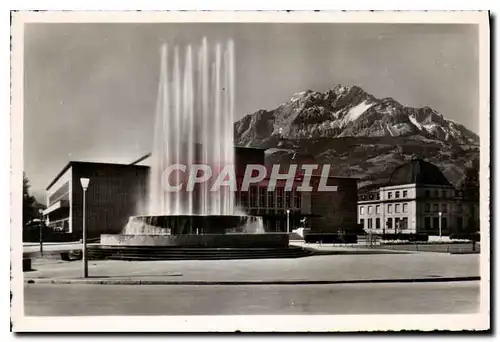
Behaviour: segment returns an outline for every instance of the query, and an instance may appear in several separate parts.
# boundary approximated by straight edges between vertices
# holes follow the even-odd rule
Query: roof
[[[397,167],[392,173],[386,186],[390,186],[407,184],[430,185],[441,185],[450,186],[452,185],[436,165],[425,161],[419,157],[415,157],[410,161]]]
[[[83,164],[90,165],[109,166],[124,167],[147,168],[149,166],[137,165],[124,164],[112,163],[88,162],[82,161],[69,161],[63,168],[54,178],[46,188],[47,191],[52,185],[56,183],[59,178],[71,167],[75,165],[79,165]]]

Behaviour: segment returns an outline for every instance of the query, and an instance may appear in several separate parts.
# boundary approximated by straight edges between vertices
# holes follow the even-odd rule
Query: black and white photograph
[[[490,200],[489,12],[235,12],[230,15],[213,12],[48,12],[18,12],[12,14],[11,213],[11,318],[13,331],[289,331],[484,330],[490,328]]]

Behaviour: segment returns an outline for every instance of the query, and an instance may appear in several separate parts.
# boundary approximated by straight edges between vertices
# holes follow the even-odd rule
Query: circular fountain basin
[[[288,234],[280,233],[256,234],[245,234],[235,233],[233,234],[204,234],[194,235],[190,234],[180,235],[139,235],[117,234],[118,235],[105,234],[101,235],[101,245],[110,246],[139,246],[162,247],[216,248],[287,248],[289,243],[289,238]]]
[[[264,233],[261,218],[256,216],[234,215],[145,215],[143,216],[134,216],[130,217],[126,227],[122,233],[126,235],[188,235],[211,234],[225,234],[229,232],[250,233]]]
[[[130,217],[129,221],[122,234],[101,234],[101,246],[144,246],[210,248],[278,248],[287,247],[289,242],[289,234],[279,233],[265,233],[262,226],[262,219],[256,216],[234,215],[149,215]]]
[[[131,217],[129,223],[122,234],[102,234],[100,246],[91,246],[89,250],[91,259],[140,260],[194,260],[276,258],[294,258],[310,255],[310,251],[297,247],[289,246],[289,235],[285,233],[263,233],[261,218],[253,216],[223,215],[219,216],[215,215],[204,216],[200,215],[161,215],[157,216],[139,216]]]

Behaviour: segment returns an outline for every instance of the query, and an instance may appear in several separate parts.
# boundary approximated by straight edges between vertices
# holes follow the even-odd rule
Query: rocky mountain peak
[[[276,108],[267,110],[262,109],[252,114],[247,115],[235,123],[235,144],[245,146],[267,148],[268,163],[280,163],[293,162],[297,152],[312,156],[320,163],[328,163],[332,166],[331,173],[339,176],[359,178],[358,186],[376,186],[385,182],[394,168],[410,160],[416,155],[438,166],[452,183],[456,184],[464,177],[466,165],[479,155],[479,139],[477,135],[455,121],[447,119],[428,105],[418,108],[408,107],[389,97],[379,99],[368,93],[358,86],[346,86],[338,84],[325,92],[308,90],[294,94],[290,99]]]
[[[289,100],[272,110],[261,110],[246,116],[235,124],[236,140],[238,144],[247,145],[253,143],[255,139],[262,142],[267,139],[271,139],[279,133],[281,137],[296,139],[314,138],[408,136],[420,136],[424,138],[453,142],[460,144],[478,144],[478,137],[463,126],[447,119],[429,106],[418,108],[406,107],[391,97],[380,99],[376,98],[357,85],[347,86],[338,84],[325,92],[320,92],[308,90],[294,94]],[[271,136],[264,136],[270,132]]]

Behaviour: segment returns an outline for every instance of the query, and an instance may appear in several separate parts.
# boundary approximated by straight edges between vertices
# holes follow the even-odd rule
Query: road
[[[226,315],[249,314],[392,314],[471,313],[479,310],[479,282],[414,283],[358,284],[317,285],[248,285],[244,286],[226,285],[213,286],[173,285],[73,285],[35,284],[25,285],[25,314],[32,316],[72,316],[95,315]]]

